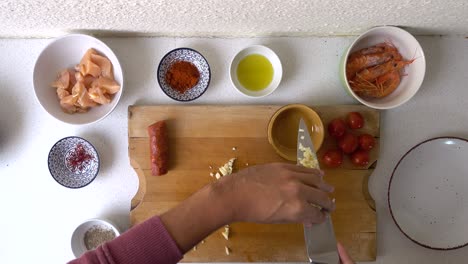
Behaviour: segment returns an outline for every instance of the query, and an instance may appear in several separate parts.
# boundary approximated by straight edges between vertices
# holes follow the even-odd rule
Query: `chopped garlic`
[[[221,177],[221,175],[217,172],[215,176],[218,181]]]
[[[214,177],[214,175],[211,171],[210,173],[210,176],[213,177]]]
[[[222,232],[222,236],[227,240],[229,240],[229,232]]]
[[[225,228],[224,232],[221,233],[223,237],[227,240],[229,240],[229,237],[230,231],[229,227],[225,227]]]
[[[226,246],[225,247],[225,251],[226,255],[230,255],[231,250]]]
[[[233,147],[232,150],[234,151],[238,148],[235,147]]]
[[[210,164],[209,169],[213,169],[213,168]]]
[[[193,249],[195,252],[197,250],[197,246],[194,246]]]
[[[299,163],[303,166],[307,168],[318,168],[319,166],[316,156],[315,156],[310,147],[304,147],[300,142],[299,144],[299,150],[303,152],[303,158],[301,159],[299,159]]]
[[[304,132],[304,129],[299,129],[299,132]]]
[[[300,138],[301,140],[305,140],[303,139],[306,137],[302,136]]]
[[[226,176],[232,174],[233,168],[232,169],[235,160],[237,159],[235,158],[231,158],[228,162],[219,168],[220,173],[224,176]]]
[[[202,239],[201,244],[204,244],[205,242],[205,240],[203,240]]]
[[[224,167],[220,167],[219,170],[223,176],[229,175],[228,174],[228,169]]]

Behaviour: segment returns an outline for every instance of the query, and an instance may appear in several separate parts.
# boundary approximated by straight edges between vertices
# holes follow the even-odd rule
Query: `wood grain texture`
[[[255,106],[130,106],[128,116],[129,155],[131,163],[138,175],[141,186],[132,201],[131,221],[133,226],[156,214],[160,214],[175,206],[203,186],[216,180],[208,175],[233,157],[239,158],[235,164],[235,171],[253,165],[280,161],[285,162],[268,143],[267,130],[269,119],[281,106],[274,105]],[[267,225],[263,224],[236,223],[231,225],[231,237],[227,242],[221,235],[219,230],[210,235],[203,244],[199,244],[196,251],[191,251],[185,255],[183,262],[300,262],[307,261],[302,226],[298,224]],[[334,193],[337,203],[337,209],[332,216],[337,238],[348,248],[353,258],[358,261],[373,261],[376,256],[376,215],[372,208],[374,202],[368,193],[367,186],[368,177],[373,173],[373,168],[357,168],[346,159],[341,169],[326,169],[326,180],[337,188]],[[170,165],[168,174],[160,177],[151,176],[149,156],[149,142],[146,129],[150,124],[163,119],[167,121],[170,138]],[[366,125],[359,133],[365,132],[375,136],[379,143],[379,112],[363,106],[347,105],[345,106],[320,106],[312,107],[320,116],[325,126],[332,118],[343,117],[350,111],[359,111],[366,119]],[[319,154],[335,144],[333,140],[326,137]],[[371,152],[371,164],[377,160],[379,149],[377,143],[377,148]],[[225,255],[224,246],[231,248],[231,255]]]

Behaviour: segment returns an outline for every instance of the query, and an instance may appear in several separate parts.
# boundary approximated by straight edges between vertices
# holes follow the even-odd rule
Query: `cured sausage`
[[[169,154],[168,137],[166,122],[163,120],[153,124],[148,127],[148,133],[150,141],[150,147],[151,167],[152,175],[157,176],[163,175],[167,173],[168,169]]]

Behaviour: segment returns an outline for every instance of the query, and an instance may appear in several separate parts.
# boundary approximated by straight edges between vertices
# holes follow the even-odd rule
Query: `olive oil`
[[[274,72],[273,66],[269,60],[264,56],[257,54],[252,54],[243,58],[239,63],[237,70],[237,77],[241,85],[245,87],[247,90],[254,91],[260,91],[266,88],[271,82],[273,78]]]

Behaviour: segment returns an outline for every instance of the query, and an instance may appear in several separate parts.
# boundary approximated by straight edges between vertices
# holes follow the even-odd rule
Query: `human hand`
[[[335,189],[323,181],[323,172],[319,170],[306,168],[290,164],[276,163],[249,167],[239,172],[225,177],[216,183],[213,189],[217,192],[221,192],[226,198],[226,206],[233,208],[232,221],[241,221],[265,223],[274,223],[301,222],[305,224],[322,223],[326,217],[326,211],[331,211],[335,210],[335,204],[328,196]],[[318,205],[324,209],[321,209],[310,204]]]
[[[355,263],[351,258],[345,248],[338,242],[337,245],[337,247],[340,259],[340,263],[343,264],[355,264]]]

